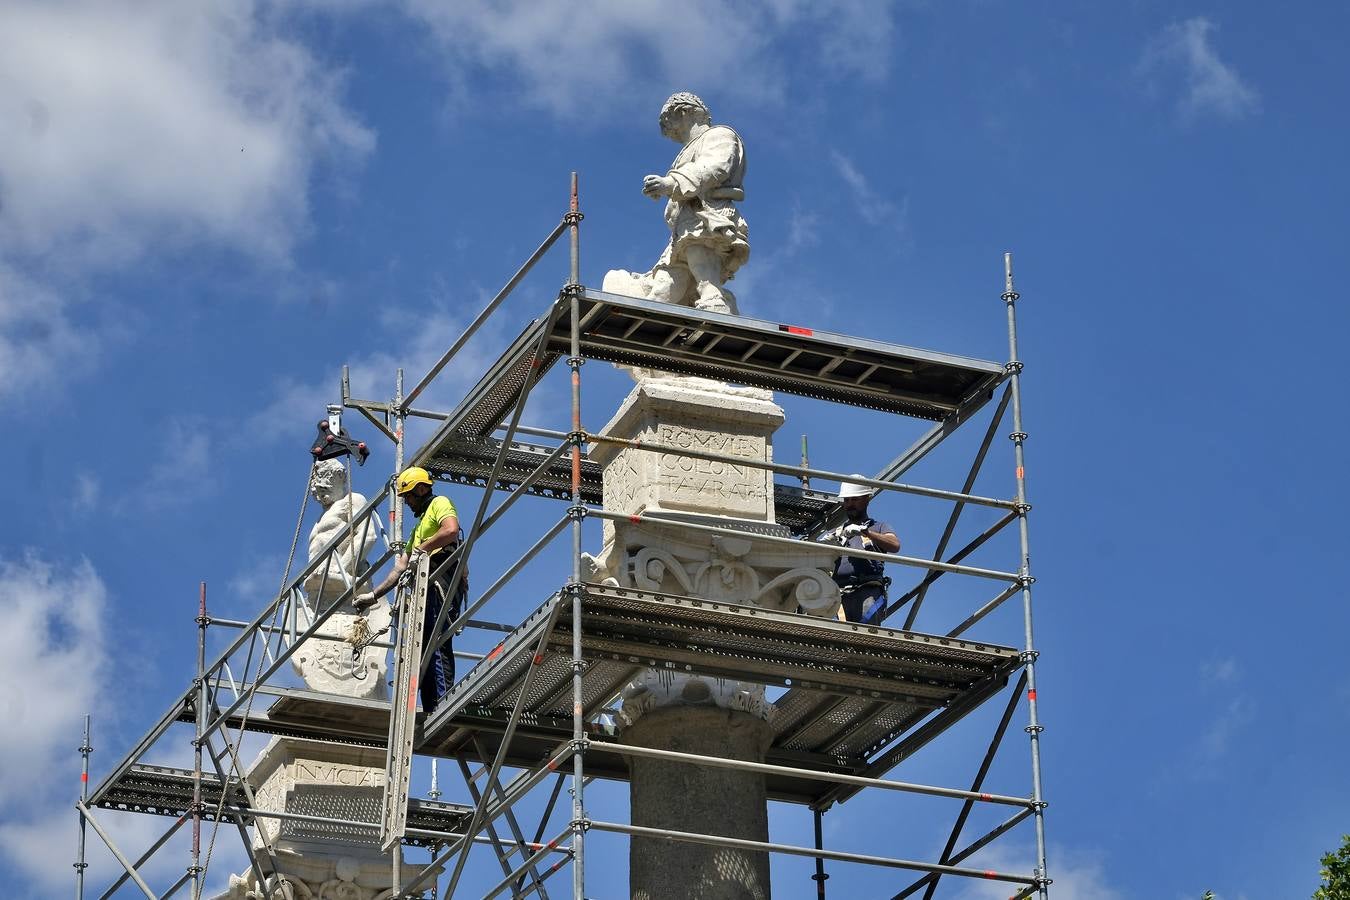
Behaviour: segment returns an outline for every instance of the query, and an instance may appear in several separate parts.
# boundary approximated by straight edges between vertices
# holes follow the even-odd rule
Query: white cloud
[[[1202,664],[1200,672],[1202,682],[1209,685],[1223,684],[1232,682],[1238,677],[1239,669],[1237,660],[1231,657],[1207,661]]]
[[[23,638],[9,641],[0,658],[0,683],[6,687],[0,700],[0,719],[11,724],[0,732],[0,810],[7,810],[49,789],[50,779],[35,777],[34,761],[67,758],[79,761],[73,753],[82,732],[82,717],[94,707],[106,662],[103,610],[107,599],[106,587],[87,560],[66,560],[59,568],[31,554],[20,559],[0,560],[0,619],[8,633]]]
[[[908,198],[902,196],[899,205],[875,189],[848,156],[836,150],[831,150],[831,158],[837,172],[848,186],[859,214],[867,224],[874,226],[890,225],[903,233],[908,230]]]
[[[1112,886],[1101,857],[1097,853],[1052,846],[1048,850],[1048,869],[1052,882],[1050,894],[1058,900],[1124,900],[1125,894]],[[1032,846],[997,842],[963,862],[963,866],[1014,873],[1029,873],[1036,859]],[[953,895],[958,900],[1005,900],[1015,892],[1008,882],[978,881],[968,878],[953,878],[949,876],[942,883],[953,882],[962,889]]]
[[[49,385],[54,376],[67,376],[87,370],[97,358],[101,343],[93,331],[77,324],[64,297],[57,291],[31,280],[0,260],[0,401]]]
[[[1168,25],[1146,45],[1138,67],[1139,74],[1151,78],[1159,74],[1180,73],[1185,82],[1177,102],[1180,113],[1188,119],[1208,114],[1221,118],[1235,119],[1260,110],[1260,94],[1245,82],[1234,68],[1220,59],[1210,39],[1217,26],[1205,17],[1195,17],[1185,21]]]
[[[583,7],[561,0],[465,0],[451,4],[428,0],[405,0],[407,10],[427,24],[444,50],[447,68],[461,96],[476,70],[504,71],[514,78],[527,101],[561,115],[595,115],[616,101],[646,100],[673,89],[704,90],[716,96],[776,103],[786,96],[790,79],[807,69],[877,80],[887,72],[893,27],[892,4],[847,0],[766,0],[729,6],[719,0],[689,0],[675,7],[657,0],[598,0]],[[811,52],[778,53],[788,40],[810,41]]]
[[[283,37],[259,4],[248,0],[206,0],[190,3],[119,0],[15,1],[0,7],[0,151],[0,241],[23,253],[74,252],[83,259],[127,258],[168,240],[212,240],[268,257],[284,257],[307,223],[306,187],[315,161],[324,156],[359,157],[373,149],[374,136],[340,104],[341,77],[323,68],[300,43]]]
[[[151,466],[147,475],[118,505],[118,510],[139,509],[162,511],[194,502],[212,494],[219,487],[214,474],[212,439],[209,422],[201,417],[169,418],[159,445],[162,449],[159,457]]]
[[[1201,735],[1198,747],[1199,758],[1202,764],[1211,763],[1226,755],[1235,737],[1252,719],[1254,715],[1251,704],[1245,697],[1238,696],[1232,698],[1222,706]]]

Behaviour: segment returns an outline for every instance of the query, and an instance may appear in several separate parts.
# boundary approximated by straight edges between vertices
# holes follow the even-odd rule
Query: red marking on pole
[[[82,773],[81,776],[81,782],[87,782],[88,780],[88,774],[86,773]]]
[[[1019,479],[1023,479],[1025,475],[1024,467],[1019,465],[1016,469],[1016,477]]]
[[[487,655],[486,660],[490,661],[496,658],[502,652],[503,644],[499,644],[490,651]]]
[[[407,710],[410,714],[414,712],[417,696],[418,677],[414,675],[409,680],[409,695],[408,699]]]
[[[987,801],[992,800],[992,795],[987,793],[981,793],[980,796],[981,799]]]
[[[541,653],[537,653],[533,658],[533,665],[540,665],[544,659],[544,655]]]
[[[997,873],[993,870],[985,870],[983,873],[984,877],[994,879],[992,878],[997,878]]]
[[[1037,691],[1034,689],[1029,689],[1027,692],[1027,696],[1030,701],[1035,701],[1037,698]]]
[[[630,515],[629,518],[630,522],[634,524],[640,523],[641,519],[640,515]]]
[[[813,330],[808,328],[783,324],[778,325],[780,331],[798,335],[813,336]]]
[[[556,771],[558,763],[556,759],[550,759],[546,764],[546,768],[551,772]]]

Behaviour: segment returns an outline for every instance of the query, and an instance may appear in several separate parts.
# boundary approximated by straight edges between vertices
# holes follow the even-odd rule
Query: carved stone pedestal
[[[806,547],[775,544],[763,538],[789,536],[774,520],[772,473],[737,461],[772,462],[772,435],[785,418],[767,391],[732,387],[715,381],[635,372],[636,386],[601,433],[654,445],[733,457],[733,461],[698,459],[675,452],[597,443],[590,453],[602,465],[605,509],[641,519],[606,523],[601,553],[585,561],[585,580],[720,602],[834,617],[840,593],[830,576],[833,556]],[[641,746],[761,762],[772,740],[771,711],[762,685],[703,675],[649,669],[625,688],[619,717],[622,741]],[[763,776],[751,773],[636,758],[630,760],[633,824],[767,841],[767,810]],[[770,896],[768,854],[634,837],[630,851],[630,896],[646,900],[764,900]],[[724,527],[735,534],[712,534],[689,525]]]
[[[672,830],[698,832],[759,841],[768,841],[767,807],[764,777],[757,773],[630,757],[632,825]],[[770,900],[770,871],[768,853],[634,836],[630,850],[630,892],[633,900]],[[709,706],[666,706],[648,713],[622,733],[622,741],[632,745],[763,763],[774,734],[772,728],[757,715]]]
[[[385,900],[393,896],[390,855],[379,852],[377,831],[315,822],[260,818],[253,846],[269,882],[261,887],[252,871],[231,878],[230,891],[217,900]],[[259,808],[272,811],[377,824],[380,818],[385,758],[383,751],[275,737],[251,766],[247,777],[254,790]],[[403,864],[403,879],[411,879],[422,866]],[[263,844],[270,845],[276,864],[274,871]]]

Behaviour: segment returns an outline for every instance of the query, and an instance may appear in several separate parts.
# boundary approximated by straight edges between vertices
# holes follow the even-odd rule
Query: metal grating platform
[[[97,804],[100,808],[162,815],[176,818],[190,815],[194,781],[192,771],[178,768],[134,764],[110,789]],[[457,804],[425,800],[410,799],[408,823],[410,829],[453,833],[462,829],[472,815],[473,808]],[[203,820],[213,820],[221,798],[221,783],[218,776],[202,774]],[[237,779],[231,779],[229,793],[224,808],[226,814],[248,808],[247,799]],[[408,834],[403,842],[410,846],[432,846],[435,842],[429,837]],[[252,824],[252,817],[245,815],[246,824]]]
[[[982,403],[1007,374],[1001,364],[765,321],[585,290],[580,298],[581,350],[583,357],[709,378],[937,421],[946,419],[972,403]],[[545,318],[532,322],[474,386],[416,458],[419,463],[433,457],[442,440],[485,437],[506,419],[523,389],[534,384],[570,347],[569,299],[560,298]],[[543,350],[536,364],[534,357],[542,342]]]
[[[983,393],[987,395],[1006,375],[1000,364],[752,318],[700,311],[686,307],[620,296],[586,289],[581,297],[581,350],[584,357],[715,379],[926,419],[943,420]],[[549,351],[567,353],[570,322],[559,316],[550,334]]]
[[[588,585],[581,645],[585,661],[583,709],[590,741],[616,741],[616,731],[603,713],[625,684],[648,667],[732,678],[788,688],[776,701],[773,724],[778,733],[766,761],[778,765],[880,777],[996,693],[1021,664],[1018,652],[1008,647],[628,589]],[[479,759],[474,737],[491,753],[497,752],[529,662],[546,630],[549,640],[504,762],[523,769],[537,766],[572,740],[571,621],[570,600],[555,594],[460,681],[432,716],[421,723],[415,742],[418,754]],[[262,688],[278,696],[269,707],[227,721],[231,728],[360,746],[385,747],[388,730],[388,703],[340,697],[291,688]],[[768,775],[767,788],[774,799],[819,805],[845,800],[857,789],[798,776]],[[625,781],[629,774],[621,756],[595,752],[587,756],[587,774]],[[192,709],[184,707],[179,719],[193,722]]]
[[[648,667],[732,678],[791,687],[777,702],[774,724],[779,733],[767,761],[855,774],[874,767],[874,755],[922,723],[945,722],[934,735],[999,690],[1020,663],[1016,649],[625,589],[588,585],[581,646],[587,665],[583,685],[583,708],[594,741],[611,737],[595,720],[628,681]],[[525,703],[520,734],[529,736],[519,751],[535,763],[570,738],[572,625],[569,600],[559,594],[543,605],[461,681],[426,723],[419,750],[439,755],[463,754],[477,732],[503,730],[540,640],[550,635]],[[775,798],[813,803],[828,795],[845,796],[836,787],[802,778],[770,776],[769,790]],[[592,754],[586,766],[600,776],[625,778],[624,765],[605,754]],[[931,738],[920,737],[895,763]]]

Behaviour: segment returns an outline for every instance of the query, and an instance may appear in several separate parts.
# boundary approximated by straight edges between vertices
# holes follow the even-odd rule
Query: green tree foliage
[[[1312,896],[1314,900],[1350,900],[1350,835],[1343,835],[1343,841],[1339,850],[1325,854],[1321,859],[1321,885]]]

